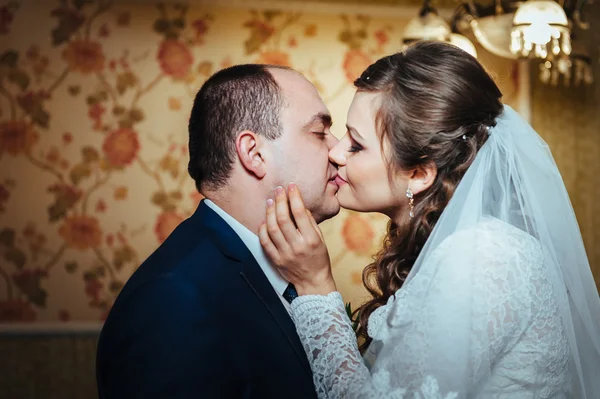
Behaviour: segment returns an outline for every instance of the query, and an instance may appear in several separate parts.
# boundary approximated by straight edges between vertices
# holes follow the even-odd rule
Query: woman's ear
[[[261,153],[262,145],[261,147],[262,142],[261,137],[255,133],[250,131],[242,131],[237,137],[235,144],[236,144],[236,152],[241,163],[247,172],[255,176],[259,179],[262,179],[266,174],[266,165]]]
[[[412,192],[416,195],[426,190],[432,186],[437,176],[437,168],[434,162],[429,162],[416,168],[410,172],[410,188]]]

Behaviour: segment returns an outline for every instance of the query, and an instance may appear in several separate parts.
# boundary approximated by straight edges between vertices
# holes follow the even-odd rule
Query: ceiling
[[[421,5],[424,2],[421,0],[309,0],[310,2],[321,3],[341,4],[364,5],[394,6],[410,6],[412,7]],[[437,7],[454,7],[460,2],[456,0],[434,0],[433,5]],[[306,0],[275,0],[278,2],[306,2]]]
[[[242,5],[266,3],[270,6],[276,4],[288,5],[291,3],[300,3],[304,6],[311,3],[328,4],[338,6],[342,5],[359,6],[400,7],[413,8],[422,5],[423,0],[161,0],[164,3],[186,3],[192,5],[196,4],[209,5],[222,5],[231,4]],[[459,2],[459,0],[433,0],[433,6],[440,8],[454,8]],[[118,0],[121,2],[144,4],[156,4],[159,0]],[[487,2],[492,0],[483,0]]]

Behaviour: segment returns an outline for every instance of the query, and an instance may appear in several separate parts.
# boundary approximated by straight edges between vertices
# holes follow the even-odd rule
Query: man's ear
[[[266,165],[261,153],[263,140],[256,133],[249,131],[243,131],[236,137],[236,152],[241,163],[247,172],[255,176],[259,179],[262,179],[266,174]]]
[[[426,190],[432,186],[437,176],[437,168],[434,162],[430,162],[416,168],[410,172],[409,176],[410,178],[410,188],[414,195],[421,193]]]

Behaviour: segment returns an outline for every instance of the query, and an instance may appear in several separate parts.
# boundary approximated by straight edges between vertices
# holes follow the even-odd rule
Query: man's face
[[[306,206],[312,213],[316,221],[320,222],[336,215],[340,208],[336,195],[338,187],[334,180],[338,169],[328,158],[328,152],[339,142],[331,132],[331,117],[316,88],[301,75],[292,71],[272,69],[271,72],[281,89],[284,99],[284,104],[280,114],[283,131],[281,137],[273,141],[274,162],[269,165],[270,171],[275,178],[275,185],[280,185],[285,188],[291,182],[295,183],[300,189]]]

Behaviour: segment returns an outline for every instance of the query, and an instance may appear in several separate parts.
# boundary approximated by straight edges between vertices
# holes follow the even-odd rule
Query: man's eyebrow
[[[315,124],[319,123],[323,124],[325,128],[330,128],[332,125],[332,118],[330,114],[326,113],[318,113],[313,116],[308,123],[305,124],[304,127],[306,129]]]
[[[354,137],[364,141],[364,138],[360,135],[356,129],[348,125],[346,125],[346,127],[349,133]]]

